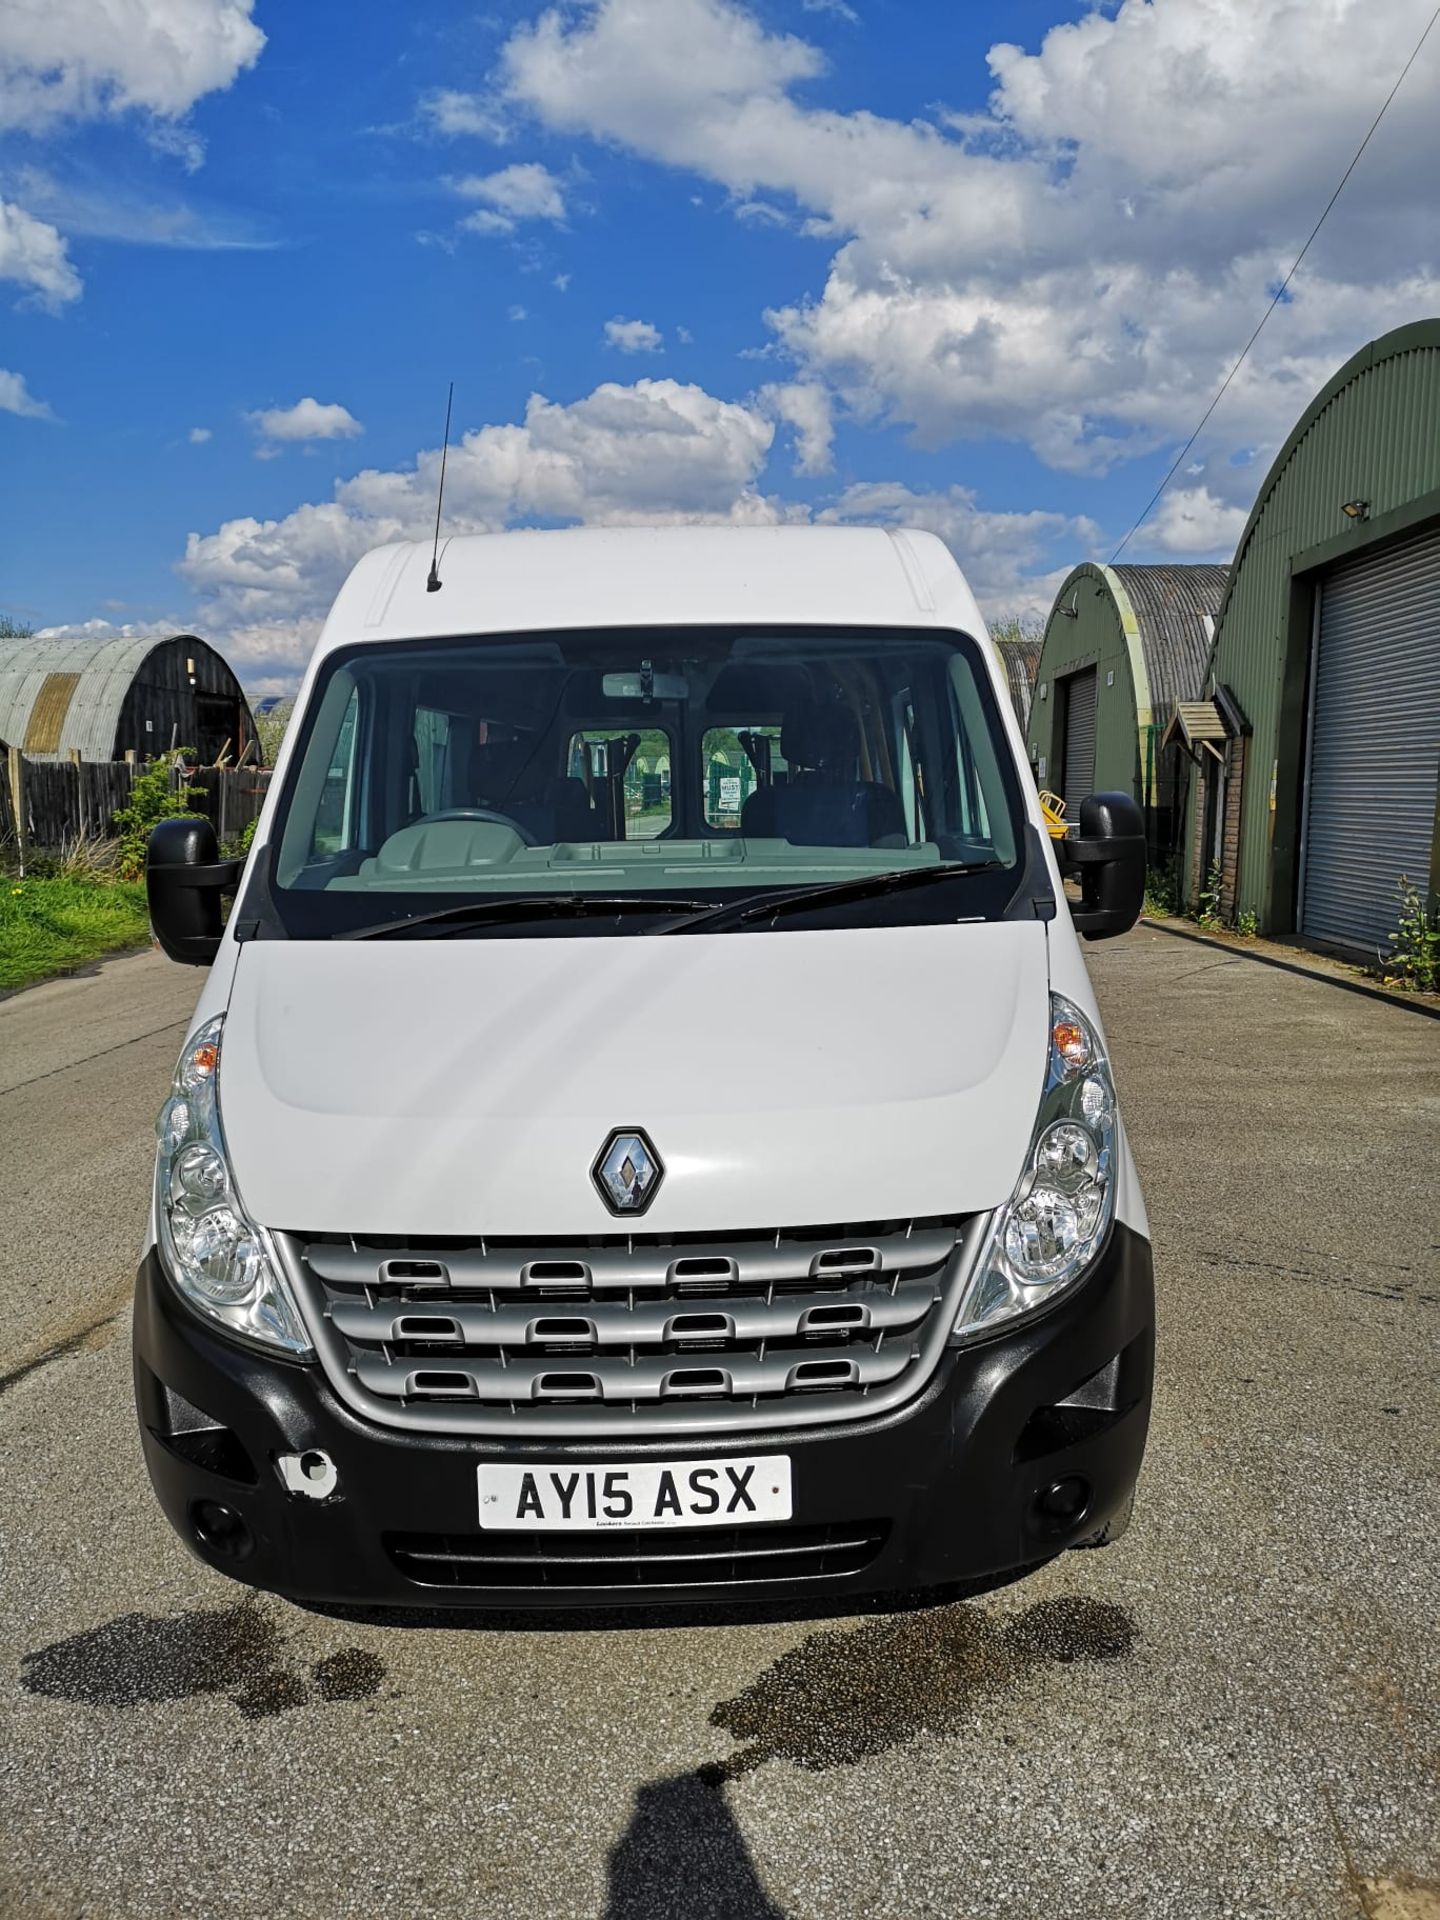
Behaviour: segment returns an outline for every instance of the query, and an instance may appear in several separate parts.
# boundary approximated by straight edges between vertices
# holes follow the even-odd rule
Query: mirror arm
[[[1143,838],[1124,837],[1085,839],[1069,836],[1058,842],[1062,868],[1110,865],[1121,860],[1139,858],[1143,860],[1145,855],[1145,842]]]
[[[160,866],[153,869],[156,882],[163,887],[180,887],[217,889],[223,892],[233,892],[238,885],[245,863],[244,859],[231,859],[194,866],[180,865],[170,867]]]

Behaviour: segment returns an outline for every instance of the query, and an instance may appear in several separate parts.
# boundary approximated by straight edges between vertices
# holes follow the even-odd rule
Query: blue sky
[[[1107,554],[1141,510],[1299,245],[1426,21],[1426,0],[1126,0],[1097,9],[1050,0],[986,8],[928,0],[596,0],[555,8],[520,0],[479,7],[327,0],[58,0],[0,14],[0,425],[8,476],[0,607],[39,624],[192,625],[221,643],[257,690],[292,681],[339,579],[369,543],[421,531],[430,507],[446,380],[456,381],[455,526],[652,518],[907,520],[949,539],[991,615],[1041,610],[1068,565]],[[1128,558],[1226,558],[1269,457],[1315,387],[1367,337],[1440,308],[1436,34],[1259,348]]]

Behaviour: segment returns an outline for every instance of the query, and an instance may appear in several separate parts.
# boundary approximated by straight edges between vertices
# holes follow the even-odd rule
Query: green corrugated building
[[[1046,625],[1026,734],[1038,784],[1063,796],[1069,820],[1077,820],[1080,800],[1091,792],[1120,790],[1133,794],[1145,810],[1152,857],[1169,852],[1178,830],[1176,803],[1183,805],[1187,764],[1179,755],[1161,753],[1161,739],[1179,701],[1199,696],[1228,571],[1221,565],[1106,566],[1086,563],[1074,569],[1063,582]]]
[[[1397,883],[1403,873],[1434,899],[1440,881],[1440,318],[1407,325],[1367,345],[1343,366],[1308,406],[1270,469],[1242,535],[1219,614],[1203,689],[1206,704],[1176,718],[1172,749],[1199,769],[1189,804],[1184,880],[1192,902],[1214,872],[1225,917],[1253,914],[1261,932],[1300,936],[1351,952],[1382,953],[1397,919]]]

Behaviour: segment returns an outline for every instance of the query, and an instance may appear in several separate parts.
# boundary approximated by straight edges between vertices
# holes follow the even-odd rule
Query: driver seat
[[[785,712],[779,748],[793,772],[787,785],[762,787],[748,797],[742,810],[741,828],[745,836],[782,839],[801,846],[903,846],[908,843],[900,799],[885,785],[859,780],[860,734],[854,710],[837,700],[811,701]]]

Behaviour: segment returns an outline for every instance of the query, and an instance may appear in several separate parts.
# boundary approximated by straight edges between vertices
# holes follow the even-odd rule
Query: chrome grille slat
[[[389,1397],[412,1398],[443,1389],[414,1385],[418,1375],[469,1375],[475,1398],[492,1403],[597,1398],[606,1403],[657,1402],[684,1389],[672,1376],[722,1374],[726,1398],[816,1390],[828,1382],[819,1369],[846,1368],[846,1379],[833,1375],[836,1385],[871,1387],[883,1384],[904,1371],[914,1356],[914,1349],[897,1342],[878,1354],[866,1347],[770,1351],[764,1357],[727,1351],[714,1354],[641,1357],[632,1366],[622,1359],[590,1355],[573,1363],[564,1355],[524,1361],[455,1356],[426,1363],[405,1357],[389,1359],[362,1351],[353,1358],[356,1377],[367,1391]],[[583,1395],[582,1388],[545,1387],[544,1382],[557,1378],[580,1380],[586,1376],[598,1383],[599,1394]],[[813,1369],[814,1386],[806,1387],[806,1369]]]
[[[353,1343],[398,1345],[430,1337],[404,1330],[406,1324],[428,1319],[458,1325],[463,1345],[533,1346],[571,1337],[541,1331],[550,1320],[584,1320],[592,1330],[588,1343],[601,1348],[624,1348],[717,1337],[735,1343],[798,1337],[804,1331],[837,1331],[824,1326],[824,1315],[855,1308],[860,1316],[851,1332],[890,1332],[919,1324],[934,1303],[935,1285],[921,1281],[861,1290],[779,1295],[774,1299],[688,1295],[676,1302],[641,1301],[632,1309],[624,1301],[603,1299],[579,1303],[574,1313],[539,1313],[533,1305],[462,1302],[447,1297],[442,1308],[381,1300],[338,1299],[329,1303],[329,1317],[338,1330]],[[683,1331],[684,1323],[712,1314],[726,1323],[717,1336]]]
[[[602,1289],[657,1290],[691,1282],[683,1269],[699,1258],[732,1262],[735,1285],[743,1288],[835,1278],[848,1271],[844,1265],[824,1267],[825,1256],[872,1251],[876,1259],[848,1270],[858,1273],[891,1275],[941,1265],[954,1248],[954,1228],[871,1236],[819,1236],[780,1242],[754,1240],[739,1244],[678,1243],[668,1248],[587,1247],[573,1250],[552,1246],[441,1249],[359,1248],[331,1243],[313,1243],[305,1247],[306,1262],[319,1278],[340,1285],[379,1287],[391,1283],[385,1271],[392,1263],[438,1265],[445,1277],[419,1282],[425,1288],[521,1290],[567,1284],[545,1274],[544,1268],[574,1261],[588,1271],[571,1283]]]
[[[877,1555],[889,1535],[888,1522],[759,1525],[755,1527],[630,1533],[506,1535],[384,1535],[383,1546],[398,1569],[419,1586],[535,1589],[664,1586],[675,1588],[756,1585],[778,1580],[815,1582],[857,1572]]]
[[[355,1239],[282,1233],[275,1237],[331,1385],[353,1408],[387,1425],[424,1431],[582,1438],[688,1431],[724,1432],[877,1415],[922,1387],[939,1356],[984,1224],[979,1216],[963,1221],[892,1222],[726,1235],[615,1235],[542,1244],[517,1240]]]

